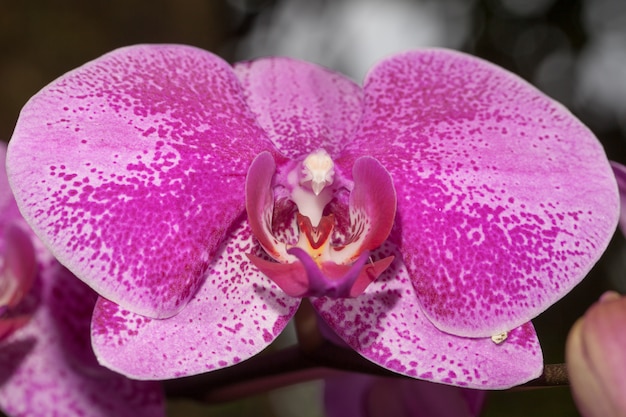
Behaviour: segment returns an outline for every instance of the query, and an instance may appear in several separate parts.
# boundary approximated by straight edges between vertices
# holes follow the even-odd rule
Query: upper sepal
[[[242,85],[246,101],[270,139],[281,154],[291,159],[299,159],[322,147],[333,157],[337,156],[350,140],[361,116],[362,92],[360,86],[341,74],[329,70],[312,63],[285,57],[268,57],[246,62],[235,63],[234,69]]]

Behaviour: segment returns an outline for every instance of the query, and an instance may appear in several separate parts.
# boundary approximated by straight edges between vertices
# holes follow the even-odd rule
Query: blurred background
[[[395,52],[417,47],[438,46],[462,50],[487,59],[518,74],[569,108],[593,130],[602,142],[610,159],[626,163],[626,0],[153,0],[149,2],[134,0],[80,1],[0,0],[0,140],[9,140],[20,109],[30,96],[58,76],[117,47],[138,43],[186,43],[217,53],[229,61],[243,60],[265,55],[288,55],[309,60],[338,70],[360,82],[369,67],[380,58]],[[571,324],[608,288],[626,292],[626,245],[622,236],[616,236],[606,254],[586,280],[564,299],[534,321],[539,333],[547,363],[562,363],[565,338]],[[319,417],[323,415],[320,382],[312,382],[225,404],[206,405],[182,398],[172,398],[168,407],[168,416],[246,416]],[[488,401],[484,416],[578,416],[567,387],[492,393]]]

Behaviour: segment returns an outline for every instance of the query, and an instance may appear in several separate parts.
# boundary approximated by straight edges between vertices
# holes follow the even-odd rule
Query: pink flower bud
[[[583,416],[588,417],[626,417],[626,298],[614,292],[607,292],[600,298],[572,328],[567,343],[566,358],[573,396]]]

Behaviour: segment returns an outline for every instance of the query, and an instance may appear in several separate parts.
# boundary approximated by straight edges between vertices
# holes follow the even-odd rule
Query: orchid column
[[[102,296],[95,307],[91,338],[101,363],[134,378],[159,379],[196,374],[237,364],[264,349],[282,330],[304,297],[310,297],[317,312],[352,349],[383,367],[414,378],[473,388],[506,388],[539,376],[542,368],[541,350],[530,320],[576,286],[605,250],[618,220],[617,186],[602,148],[593,134],[565,109],[517,77],[489,63],[461,53],[444,50],[416,50],[389,57],[371,69],[362,87],[341,75],[306,62],[276,57],[230,65],[211,53],[182,45],[140,45],[115,50],[57,79],[32,98],[24,107],[9,146],[8,165],[11,184],[25,218],[58,259]]]

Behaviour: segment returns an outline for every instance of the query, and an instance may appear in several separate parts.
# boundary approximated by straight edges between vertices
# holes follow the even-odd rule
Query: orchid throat
[[[331,156],[322,148],[307,155],[303,160],[286,164],[278,170],[270,152],[263,152],[256,157],[249,168],[246,181],[246,208],[251,229],[269,258],[247,254],[253,264],[279,286],[284,292],[293,297],[326,296],[337,298],[357,297],[393,262],[393,255],[373,262],[369,253],[380,246],[388,237],[394,222],[396,207],[396,195],[390,175],[378,161],[370,157],[361,157],[354,162],[351,180],[337,170]]]

